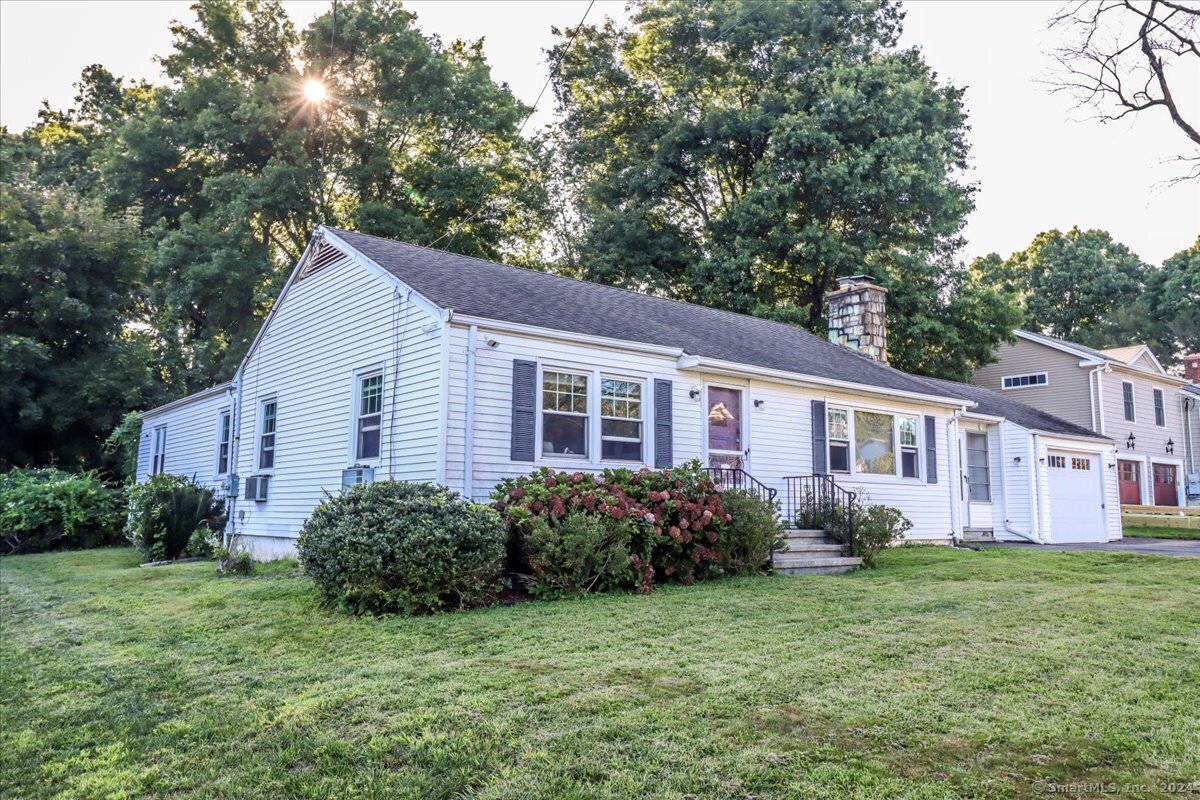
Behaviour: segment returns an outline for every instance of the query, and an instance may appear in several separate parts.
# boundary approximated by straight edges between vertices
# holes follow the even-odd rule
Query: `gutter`
[[[185,396],[148,410],[138,413],[139,418],[144,420],[148,417],[169,411],[191,402],[208,398],[229,390],[234,384],[236,380],[236,374],[235,379]]]

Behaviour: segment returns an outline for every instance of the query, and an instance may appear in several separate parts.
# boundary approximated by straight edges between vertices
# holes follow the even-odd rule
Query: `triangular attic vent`
[[[299,274],[299,278],[304,278],[325,267],[349,261],[349,257],[346,253],[321,238],[315,244]]]

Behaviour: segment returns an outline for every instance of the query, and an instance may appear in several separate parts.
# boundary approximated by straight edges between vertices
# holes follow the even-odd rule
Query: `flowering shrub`
[[[630,564],[638,592],[650,592],[657,576],[686,583],[722,574],[722,554],[717,544],[731,519],[722,502],[721,487],[716,486],[696,461],[666,470],[605,469],[602,473],[560,472],[544,467],[529,475],[503,481],[493,493],[494,507],[503,517],[510,536],[510,569],[520,572],[523,566],[521,541],[531,533],[531,520],[542,519],[554,527],[572,512],[580,511],[628,523],[630,530]]]

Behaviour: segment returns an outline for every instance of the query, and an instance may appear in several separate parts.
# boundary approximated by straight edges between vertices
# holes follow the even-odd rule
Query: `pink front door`
[[[708,401],[707,421],[708,439],[708,463],[710,467],[745,467],[745,456],[743,440],[743,394],[741,390],[721,387],[709,387],[707,391]]]

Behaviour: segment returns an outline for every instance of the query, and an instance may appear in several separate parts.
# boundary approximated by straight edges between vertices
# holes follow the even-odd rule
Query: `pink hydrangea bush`
[[[501,482],[492,495],[494,508],[502,515],[510,535],[510,568],[519,570],[520,537],[527,535],[530,520],[541,518],[551,525],[577,510],[630,526],[630,571],[639,592],[650,592],[656,580],[675,580],[686,584],[721,574],[723,556],[718,545],[731,519],[722,502],[721,490],[695,461],[666,470],[605,469],[601,474],[579,471],[558,471],[548,468]]]

